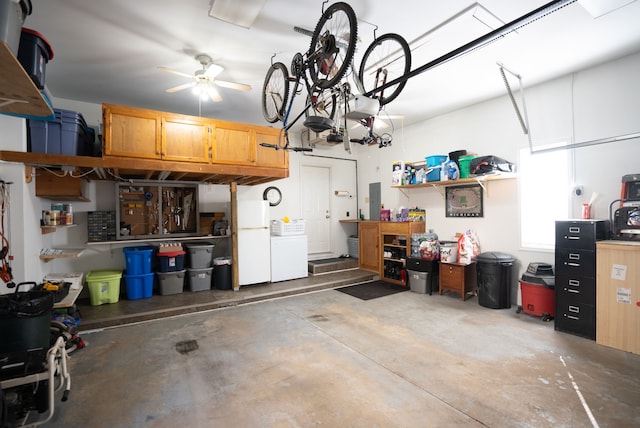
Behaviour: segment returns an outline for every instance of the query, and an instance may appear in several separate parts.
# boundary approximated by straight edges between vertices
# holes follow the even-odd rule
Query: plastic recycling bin
[[[479,305],[489,308],[496,309],[511,308],[511,292],[514,261],[516,261],[515,257],[505,253],[497,252],[486,252],[478,255],[476,259],[478,294],[478,299]]]
[[[416,292],[431,295],[434,290],[439,291],[439,284],[438,280],[439,276],[439,264],[438,260],[430,260],[414,258],[407,258],[406,265],[408,271],[410,290]]]

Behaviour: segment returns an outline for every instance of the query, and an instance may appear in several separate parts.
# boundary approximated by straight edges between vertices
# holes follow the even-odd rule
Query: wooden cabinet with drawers
[[[474,262],[470,264],[446,263],[440,263],[439,280],[440,289],[438,294],[442,295],[444,290],[449,290],[460,294],[462,300],[465,301],[467,293],[474,293],[477,289],[477,281],[476,264]]]

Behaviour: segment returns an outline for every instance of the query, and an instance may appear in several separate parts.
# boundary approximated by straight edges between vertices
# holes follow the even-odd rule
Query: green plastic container
[[[474,155],[463,155],[465,156],[461,156],[458,158],[458,162],[460,169],[460,178],[468,178],[470,174],[470,164],[472,160],[477,156]]]
[[[89,289],[90,299],[90,304],[94,306],[109,303],[115,303],[119,301],[120,289],[120,284],[122,276],[122,270],[99,270],[89,272],[86,277],[86,281]]]

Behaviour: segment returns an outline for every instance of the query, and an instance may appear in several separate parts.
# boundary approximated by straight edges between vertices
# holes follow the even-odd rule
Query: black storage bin
[[[19,283],[14,293],[0,296],[0,344],[0,354],[10,353],[38,349],[48,349],[50,344],[50,328],[51,314],[54,303],[54,294],[48,291],[19,291],[21,286],[31,285],[36,286],[35,282]]]
[[[481,306],[494,309],[502,309],[511,307],[511,292],[513,268],[516,259],[512,256],[508,254],[497,252],[486,252],[478,255],[476,259],[478,294],[478,301]]]
[[[431,295],[433,291],[439,291],[439,260],[429,260],[417,258],[406,258],[406,266],[407,270],[425,273],[427,273],[426,284],[426,289],[428,294]]]
[[[41,34],[36,31],[23,27],[21,31],[18,54],[18,59],[23,67],[39,90],[43,90],[45,86],[46,65],[54,56],[53,50],[50,44]]]

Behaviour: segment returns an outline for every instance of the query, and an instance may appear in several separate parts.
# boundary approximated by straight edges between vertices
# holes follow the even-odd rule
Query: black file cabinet
[[[564,332],[595,340],[596,330],[596,241],[608,239],[609,229],[609,222],[605,220],[568,220],[564,221],[556,221],[555,260],[555,330]]]

